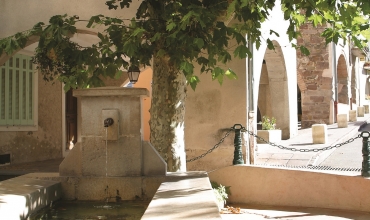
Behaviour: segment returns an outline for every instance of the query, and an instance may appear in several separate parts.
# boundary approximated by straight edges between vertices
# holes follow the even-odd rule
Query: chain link
[[[200,159],[204,157],[208,154],[212,152],[214,150],[219,147],[220,144],[224,142],[225,138],[228,137],[232,130],[233,132],[234,128],[232,127],[221,139],[219,142],[206,152],[198,156],[188,160],[186,160],[186,162],[190,162]]]
[[[354,140],[362,137],[361,134],[353,138],[351,138],[344,142],[336,144],[335,145],[321,148],[300,148],[302,149],[297,148],[283,147],[285,146],[274,144],[276,143],[269,142],[264,139],[263,138],[258,136],[252,132],[245,129],[240,130],[243,132],[247,132],[248,134],[253,136],[257,139],[265,143],[283,150],[289,150],[295,152],[297,151],[302,152],[316,152],[330,150],[334,148],[338,148],[342,146],[350,143],[354,141]]]
[[[348,140],[341,143],[335,144],[336,145],[320,148],[297,148],[285,147],[281,145],[278,145],[274,143],[266,141],[264,138],[260,137],[253,133],[253,132],[249,131],[243,127],[241,127],[241,132],[246,132],[250,135],[254,136],[257,139],[265,143],[283,150],[289,150],[295,152],[316,152],[330,150],[334,148],[338,148],[342,146],[350,143],[357,139],[362,137],[361,134],[353,138],[348,139]],[[188,160],[185,161],[188,162],[192,162],[196,160],[200,159],[204,157],[208,154],[212,152],[217,148],[218,148],[220,144],[224,142],[225,138],[229,136],[229,134],[236,128],[232,127],[231,127],[229,131],[220,139],[220,141],[206,152],[198,156]]]

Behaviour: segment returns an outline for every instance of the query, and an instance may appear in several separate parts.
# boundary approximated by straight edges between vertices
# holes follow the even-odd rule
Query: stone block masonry
[[[332,92],[332,77],[327,76],[330,66],[329,53],[329,49],[324,40],[320,35],[325,28],[324,26],[320,27],[313,27],[312,24],[305,24],[300,27],[300,29],[302,36],[297,40],[298,46],[306,46],[310,51],[310,56],[303,55],[298,49],[297,52],[297,64],[298,84],[302,97],[302,120],[301,124],[302,128],[308,128],[317,123],[329,123],[331,98]]]

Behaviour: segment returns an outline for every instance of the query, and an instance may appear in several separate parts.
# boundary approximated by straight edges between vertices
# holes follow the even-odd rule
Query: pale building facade
[[[211,80],[211,76],[206,74],[199,75],[201,82],[194,92],[189,87],[186,105],[185,130],[185,142],[187,159],[203,154],[217,143],[235,123],[248,127],[252,122],[254,129],[263,115],[277,118],[277,127],[282,130],[282,139],[288,139],[296,135],[298,130],[298,121],[302,121],[302,127],[309,127],[315,123],[335,123],[335,99],[338,103],[337,113],[346,113],[349,109],[364,104],[365,84],[367,80],[362,68],[363,62],[353,54],[349,45],[336,45],[333,51],[331,44],[325,45],[324,40],[317,37],[321,30],[303,26],[303,38],[296,43],[305,45],[311,50],[311,57],[303,56],[292,47],[285,33],[288,24],[283,19],[283,15],[278,7],[270,14],[272,18],[263,24],[262,31],[265,40],[270,37],[275,46],[275,51],[268,50],[264,41],[259,49],[253,47],[253,58],[250,63],[248,60],[235,59],[228,65],[239,75],[237,80],[225,80],[222,86]],[[25,125],[3,122],[0,126],[0,163],[4,157],[2,164],[36,161],[66,157],[70,149],[79,139],[80,123],[76,114],[79,107],[79,101],[63,91],[61,82],[44,82],[41,75],[34,71],[32,85],[32,124]],[[118,16],[133,17],[138,3],[135,0],[132,10],[126,10],[124,16],[121,10],[109,11],[101,1],[58,1],[38,0],[37,4],[25,3],[20,1],[0,0],[0,39],[30,28],[39,21],[46,22],[52,15],[61,14],[77,15],[82,19],[87,19],[93,15],[102,14],[110,16]],[[210,154],[201,159],[187,164],[187,170],[211,170],[231,165],[233,158],[233,133],[231,133],[219,147]],[[78,24],[79,32],[73,39],[77,42],[88,45],[96,41],[96,34],[100,29],[88,30],[85,23]],[[152,70],[148,68],[141,73],[137,87],[144,87],[150,90]],[[144,139],[149,139],[148,119],[150,103],[150,96],[143,108]],[[37,37],[29,42],[29,47],[17,53],[32,57]],[[123,86],[128,83],[125,75],[119,80],[106,80],[106,86]],[[254,144],[244,135],[243,147],[244,159],[248,163],[248,146]],[[0,65],[9,65],[9,57],[0,56]],[[270,29],[274,29],[281,37],[269,36]],[[250,122],[250,113],[254,113],[254,120]],[[5,104],[9,106],[9,99]],[[254,77],[248,77],[251,73]],[[9,88],[4,86],[4,90]]]

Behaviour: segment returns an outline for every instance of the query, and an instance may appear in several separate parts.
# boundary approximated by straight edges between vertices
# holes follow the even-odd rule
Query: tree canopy
[[[149,66],[153,57],[167,57],[172,66],[180,71],[186,76],[187,82],[194,90],[200,79],[194,71],[194,64],[200,64],[200,72],[210,72],[212,78],[222,83],[224,76],[231,78],[236,78],[236,74],[230,69],[224,69],[221,65],[230,61],[233,57],[244,58],[250,54],[245,36],[259,47],[264,40],[270,49],[274,48],[271,40],[261,38],[261,24],[270,18],[270,11],[280,1],[272,0],[142,0],[134,18],[118,18],[101,15],[92,16],[89,20],[82,20],[76,15],[55,15],[50,19],[49,24],[37,23],[31,29],[0,40],[0,54],[5,53],[10,54],[26,45],[29,36],[39,36],[40,38],[34,59],[44,76],[44,80],[53,80],[57,78],[65,83],[65,90],[78,87],[82,88],[104,85],[101,77],[119,77],[123,70],[131,66]],[[362,48],[369,37],[369,25],[370,2],[366,0],[351,0],[347,1],[333,0],[280,0],[285,20],[289,21],[289,26],[286,33],[291,41],[300,36],[299,28],[303,23],[310,22],[315,26],[320,25],[328,25],[322,35],[328,43],[332,41],[336,42],[340,39],[346,41],[350,40],[357,46]],[[90,47],[83,47],[70,40],[77,30],[76,22],[86,22],[86,28],[93,28],[98,25],[105,27],[104,31],[97,33],[100,41]],[[130,10],[131,0],[110,0],[105,3],[111,10]],[[310,54],[306,47],[294,45],[305,54]],[[236,39],[236,44],[230,45],[230,39]],[[270,34],[278,35],[276,30],[270,30]],[[238,21],[229,25],[230,20]]]

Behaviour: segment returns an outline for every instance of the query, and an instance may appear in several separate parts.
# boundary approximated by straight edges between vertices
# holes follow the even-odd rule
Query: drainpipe
[[[254,95],[253,90],[254,86],[254,82],[253,61],[253,43],[248,36],[248,47],[251,53],[251,55],[248,59],[248,77],[247,81],[248,91],[248,101],[247,99],[248,107],[248,130],[254,133],[255,133],[255,123],[254,102]],[[256,144],[254,136],[250,135],[249,136],[249,164],[254,164],[254,158],[255,146]]]
[[[332,53],[333,51],[332,60],[332,71],[334,79],[334,90],[335,88],[334,95],[334,123],[337,122],[338,106],[338,90],[337,73],[336,56],[336,46],[334,42],[332,42]]]

